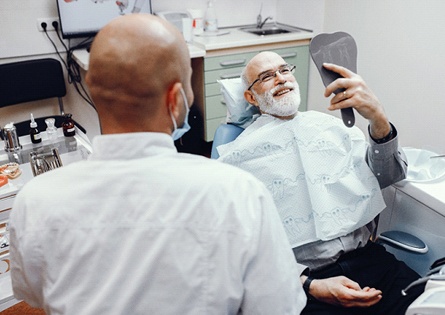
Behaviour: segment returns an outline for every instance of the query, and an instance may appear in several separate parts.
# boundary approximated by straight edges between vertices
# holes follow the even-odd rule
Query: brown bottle
[[[71,117],[72,117],[72,114],[65,114],[64,117],[65,119],[63,123],[62,124],[63,132],[65,137],[71,137],[75,135],[75,127],[74,122]]]

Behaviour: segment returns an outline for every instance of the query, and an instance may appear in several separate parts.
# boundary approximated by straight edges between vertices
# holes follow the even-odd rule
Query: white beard
[[[261,95],[258,94],[254,91],[252,91],[257,100],[259,108],[262,112],[275,116],[281,117],[285,117],[295,115],[298,111],[299,106],[301,101],[300,93],[298,83],[287,82],[277,86]],[[278,100],[274,100],[273,94],[279,89],[284,88],[293,88],[292,92],[288,92],[285,96]]]

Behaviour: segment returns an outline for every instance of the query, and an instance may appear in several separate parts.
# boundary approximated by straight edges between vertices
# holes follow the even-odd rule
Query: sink
[[[260,36],[264,36],[290,33],[301,32],[301,30],[297,28],[285,25],[283,25],[272,23],[274,24],[265,24],[262,28],[258,28],[255,26],[241,27],[240,30],[246,32]]]
[[[405,147],[403,149],[406,155],[408,162],[408,169],[407,176],[406,180],[414,182],[426,182],[433,181],[442,177],[445,175],[445,157],[437,157],[441,155],[434,152],[428,150]]]

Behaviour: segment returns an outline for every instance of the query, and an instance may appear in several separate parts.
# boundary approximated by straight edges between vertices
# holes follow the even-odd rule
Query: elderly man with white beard
[[[243,71],[244,97],[249,103],[259,108],[261,115],[241,133],[235,141],[218,147],[220,161],[237,166],[252,173],[264,183],[272,193],[284,227],[297,261],[307,267],[300,279],[308,297],[308,303],[302,314],[398,314],[402,315],[411,302],[422,292],[422,287],[408,296],[401,296],[401,290],[420,276],[405,264],[386,251],[384,247],[370,240],[375,229],[374,218],[386,207],[380,190],[405,178],[407,164],[403,152],[398,145],[397,130],[389,121],[379,101],[361,77],[345,68],[331,64],[324,64],[325,68],[342,76],[327,86],[324,95],[329,97],[339,90],[344,92],[335,94],[330,101],[329,111],[352,107],[369,122],[369,142],[358,127],[347,128],[337,117],[315,111],[299,112],[300,96],[298,83],[293,75],[295,68],[274,52],[262,52],[252,58]]]

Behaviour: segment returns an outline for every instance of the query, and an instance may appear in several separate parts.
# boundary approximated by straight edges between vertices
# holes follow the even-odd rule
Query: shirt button
[[[378,173],[377,172],[377,176],[380,176],[382,174]]]
[[[378,154],[379,152],[379,150],[375,150],[375,153]]]

